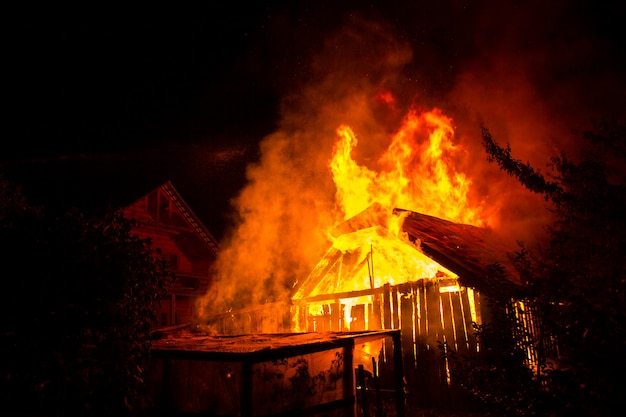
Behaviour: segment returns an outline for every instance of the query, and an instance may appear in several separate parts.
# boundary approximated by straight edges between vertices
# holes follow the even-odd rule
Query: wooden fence
[[[292,301],[291,305],[280,303],[258,306],[214,317],[211,321],[214,330],[223,334],[241,334],[294,332],[294,322],[299,331],[307,332],[385,330],[399,329],[401,334],[402,353],[407,392],[407,406],[417,408],[443,408],[463,410],[469,401],[451,378],[444,352],[451,349],[460,355],[473,355],[480,349],[475,336],[473,324],[488,321],[489,312],[486,300],[478,291],[459,285],[456,279],[438,280],[421,279],[411,282],[352,292],[320,295]],[[531,312],[527,305],[514,303],[513,307],[521,324],[533,333],[535,325]],[[528,353],[530,366],[536,353],[530,349]],[[351,309],[350,316],[345,314],[346,307]],[[357,298],[361,304],[354,304]]]

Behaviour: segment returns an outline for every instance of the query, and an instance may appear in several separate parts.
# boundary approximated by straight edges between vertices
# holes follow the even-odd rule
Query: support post
[[[403,364],[402,345],[400,332],[398,331],[392,334],[394,350],[394,370],[396,394],[396,413],[397,417],[405,417],[404,371]]]

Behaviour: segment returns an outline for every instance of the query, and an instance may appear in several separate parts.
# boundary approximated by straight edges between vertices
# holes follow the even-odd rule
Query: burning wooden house
[[[280,282],[292,290],[286,302],[261,302],[236,311],[225,308],[209,320],[208,327],[220,334],[243,334],[293,332],[320,334],[331,332],[399,330],[409,399],[418,408],[450,406],[456,401],[446,357],[440,353],[452,349],[461,355],[477,353],[480,348],[474,334],[474,325],[489,321],[490,307],[488,300],[518,285],[516,272],[509,257],[513,249],[503,246],[490,230],[479,226],[486,223],[479,209],[470,205],[468,195],[471,179],[457,170],[454,163],[456,146],[452,120],[437,109],[424,112],[412,108],[375,163],[360,163],[352,154],[359,139],[350,126],[339,125],[328,167],[336,188],[333,206],[338,212],[328,213],[331,219],[340,212],[346,220],[332,232],[330,246],[308,275],[295,277],[298,282]],[[534,322],[523,304],[510,301],[523,325],[531,328]],[[451,221],[421,213],[432,213],[455,221]],[[370,202],[382,202],[364,209]],[[235,273],[228,279],[239,280]],[[408,207],[410,211],[393,207]]]
[[[513,285],[513,269],[508,257],[509,249],[492,238],[488,230],[470,225],[459,224],[423,214],[396,209],[394,213],[402,223],[401,234],[390,232],[379,219],[381,207],[373,206],[339,226],[335,231],[335,241],[307,278],[298,285],[292,300],[295,310],[294,319],[296,328],[304,331],[355,330],[382,328],[398,328],[402,308],[400,295],[413,294],[415,312],[410,315],[427,321],[417,324],[416,334],[434,326],[428,323],[436,312],[441,312],[445,307],[428,310],[429,302],[439,306],[444,302],[431,300],[420,292],[435,286],[446,299],[461,294],[460,304],[451,303],[460,309],[455,317],[478,322],[481,314],[480,292],[489,290],[494,283],[489,281],[489,267],[498,263]],[[460,321],[453,326],[461,331],[463,327]],[[447,339],[451,341],[459,338],[451,334]]]
[[[461,354],[476,352],[478,347],[474,335],[473,323],[481,323],[489,313],[486,297],[498,286],[515,285],[514,270],[509,259],[510,249],[499,243],[487,229],[452,222],[419,213],[395,209],[394,214],[401,222],[400,233],[394,233],[384,227],[381,218],[387,215],[379,206],[373,206],[336,228],[334,243],[308,277],[299,286],[293,297],[293,320],[296,328],[306,331],[333,331],[342,330],[397,329],[401,330],[405,372],[413,400],[419,405],[425,407],[442,405],[450,400],[448,368],[441,357],[440,346],[446,346]],[[498,264],[507,282],[493,282],[489,268]]]
[[[473,324],[482,322],[489,314],[487,298],[504,285],[516,286],[514,269],[509,256],[511,249],[500,243],[488,229],[457,223],[410,211],[395,209],[392,217],[400,227],[396,233],[387,227],[389,215],[380,205],[374,205],[337,227],[334,232],[334,242],[309,275],[296,286],[290,305],[291,328],[275,331],[328,332],[387,330],[392,329],[400,331],[406,380],[413,401],[420,407],[448,406],[451,399],[448,366],[442,358],[440,348],[445,346],[461,354],[470,354],[478,350]],[[259,306],[215,318],[218,328],[225,333],[254,333],[260,331],[254,324],[266,323],[268,315],[285,314]],[[490,269],[496,266],[500,269],[500,281],[496,282]]]

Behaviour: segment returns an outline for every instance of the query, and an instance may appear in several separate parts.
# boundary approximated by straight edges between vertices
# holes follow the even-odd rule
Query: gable
[[[185,202],[171,183],[168,181],[124,208],[125,217],[139,221],[138,229],[140,233],[152,236],[160,233],[169,235],[180,250],[191,257],[205,257],[209,255],[215,257],[219,251],[219,245],[217,241]]]

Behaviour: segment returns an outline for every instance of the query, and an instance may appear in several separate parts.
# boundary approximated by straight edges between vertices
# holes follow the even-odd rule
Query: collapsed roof
[[[396,208],[392,214],[403,221],[401,229],[405,236],[396,237],[386,227],[390,213],[376,203],[367,209],[338,226],[333,233],[334,243],[310,274],[297,288],[294,298],[299,299],[340,292],[359,291],[376,288],[388,283],[393,285],[423,278],[448,277],[458,277],[463,285],[476,288],[484,292],[492,291],[495,283],[518,284],[519,280],[509,255],[513,250],[500,242],[491,230],[466,224],[461,224],[419,213]],[[494,275],[493,265],[499,265],[501,275]]]
[[[406,213],[402,228],[409,236],[411,240],[418,240],[423,253],[458,275],[464,285],[485,289],[485,285],[491,285],[494,278],[493,266],[497,264],[501,268],[502,278],[513,284],[519,284],[520,280],[510,256],[515,251],[500,241],[492,230],[471,225],[456,223],[424,214],[395,209],[394,214]]]

